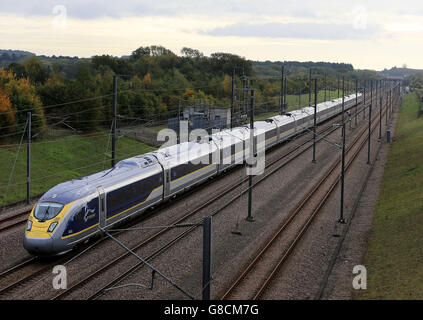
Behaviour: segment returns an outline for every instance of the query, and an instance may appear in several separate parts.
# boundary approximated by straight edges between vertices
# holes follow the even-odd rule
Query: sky
[[[236,54],[251,60],[290,61],[322,61],[351,63],[356,69],[373,69],[378,70],[406,65],[410,68],[423,69],[423,1],[411,0],[395,1],[391,0],[343,1],[324,0],[302,1],[281,0],[277,1],[261,0],[199,0],[195,1],[181,0],[90,0],[31,0],[0,1],[0,49],[13,49],[26,50],[37,54],[87,57],[104,54],[116,56],[129,55],[140,46],[161,45],[178,54],[183,47],[195,48],[207,55],[216,52],[226,52]]]

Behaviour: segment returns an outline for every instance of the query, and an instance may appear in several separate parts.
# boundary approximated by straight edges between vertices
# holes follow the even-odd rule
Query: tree
[[[203,57],[203,52],[202,54],[199,50],[186,47],[183,47],[181,50],[181,54],[185,56],[185,57],[194,58],[199,58]]]
[[[141,57],[148,56],[150,56],[151,51],[149,47],[139,47],[139,48],[133,51],[131,55],[131,59],[133,60],[137,60]]]
[[[80,63],[78,67],[75,80],[68,82],[66,88],[67,93],[66,95],[67,101],[79,101],[69,105],[68,112],[68,120],[72,127],[85,131],[92,131],[96,129],[98,125],[97,121],[100,114],[104,113],[104,109],[101,105],[102,100],[100,98],[95,99],[99,94],[99,88],[97,87],[96,80],[92,74],[88,64]]]
[[[151,48],[150,49],[151,55],[156,57],[166,55],[174,55],[174,54],[171,50],[164,48],[166,47],[153,45],[149,47]]]
[[[14,74],[16,78],[22,78],[27,77],[27,73],[24,66],[21,64],[14,62],[8,65],[7,70]]]
[[[226,94],[230,95],[232,91],[232,82],[231,78],[227,75],[225,75],[222,84],[223,89],[225,93]]]
[[[17,79],[13,73],[4,69],[0,69],[0,89],[3,93],[3,95],[7,95],[10,102],[10,110],[16,112],[16,122],[19,123],[18,130],[23,130],[24,123],[26,123],[27,117],[27,111],[31,111],[34,116],[37,117],[37,121],[33,121],[32,129],[34,133],[44,132],[45,128],[45,119],[44,112],[41,106],[41,102],[39,96],[37,95],[35,86],[32,84],[28,78],[23,78]],[[7,100],[4,100],[3,104],[7,106]]]
[[[29,59],[24,65],[26,73],[26,74],[32,83],[37,84],[44,84],[48,77],[48,72],[46,68],[42,65],[38,59],[34,56]]]
[[[150,88],[151,86],[151,77],[150,73],[147,73],[144,77],[142,82],[146,88]]]
[[[9,97],[0,89],[0,135],[3,135],[10,132],[16,131],[16,127],[15,110],[12,109]]]
[[[0,61],[10,61],[11,59],[11,58],[7,52],[3,52],[1,56],[0,57]]]

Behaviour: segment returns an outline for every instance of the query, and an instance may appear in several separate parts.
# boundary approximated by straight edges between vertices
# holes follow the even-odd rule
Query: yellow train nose
[[[29,219],[30,222],[31,220],[31,224],[30,229],[28,225],[25,235],[26,237],[35,238],[42,238],[40,239],[50,238],[51,234],[48,230],[51,223],[52,222],[46,221],[39,221],[35,219]]]

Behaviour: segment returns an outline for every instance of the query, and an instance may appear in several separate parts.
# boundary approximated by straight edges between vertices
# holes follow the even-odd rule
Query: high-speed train
[[[33,255],[54,255],[68,251],[92,237],[102,233],[102,229],[110,228],[125,220],[142,214],[145,210],[162,202],[238,164],[242,164],[248,156],[246,152],[250,137],[250,127],[248,125],[222,131],[207,136],[200,140],[185,142],[120,161],[113,168],[59,184],[48,191],[41,197],[32,210],[28,219],[23,243],[26,250]],[[253,135],[262,134],[262,148],[267,149],[312,127],[314,123],[314,106],[293,111],[288,114],[275,116],[265,120],[254,122]],[[334,100],[317,104],[317,124],[342,112],[342,97]],[[346,111],[356,103],[356,94],[344,97]],[[361,101],[361,93],[357,98]]]

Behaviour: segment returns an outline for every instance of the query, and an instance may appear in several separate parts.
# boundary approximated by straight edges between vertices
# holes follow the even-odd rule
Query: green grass
[[[36,195],[44,192],[59,183],[109,168],[111,163],[111,142],[106,132],[85,135],[65,134],[58,137],[52,137],[35,140],[31,147],[31,195]],[[20,200],[26,198],[26,145],[23,144],[18,154],[18,146],[0,146],[0,161],[1,165],[0,176],[0,205]],[[155,148],[126,137],[122,137],[117,140],[117,160],[148,152]],[[10,181],[10,187],[6,188]],[[13,171],[15,160],[16,164]]]
[[[370,241],[363,263],[367,270],[368,283],[367,290],[355,291],[354,298],[359,299],[423,299],[423,118],[417,119],[417,96],[412,92],[404,97],[396,128],[395,141],[390,150],[383,177],[380,194],[375,209]]]

